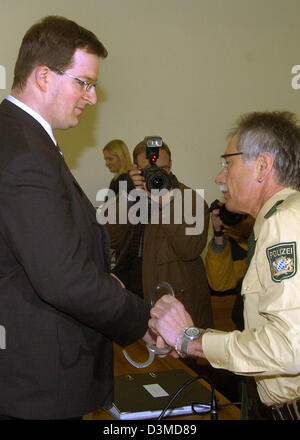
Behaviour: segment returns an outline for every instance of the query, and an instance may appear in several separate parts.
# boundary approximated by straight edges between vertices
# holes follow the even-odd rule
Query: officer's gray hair
[[[237,135],[237,140],[236,147],[238,151],[243,151],[243,160],[247,162],[256,159],[261,153],[268,152],[273,156],[276,179],[278,184],[294,188],[300,191],[300,128],[295,114],[285,111],[277,111],[273,112],[256,112],[242,115],[235,128],[231,131],[230,136]]]

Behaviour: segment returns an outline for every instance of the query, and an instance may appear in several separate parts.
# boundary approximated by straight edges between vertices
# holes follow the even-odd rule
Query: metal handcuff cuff
[[[130,358],[125,349],[122,351],[125,357],[134,367],[139,368],[144,368],[152,364],[156,354],[160,355],[167,354],[174,349],[171,347],[163,348],[159,348],[155,345],[148,343],[146,345],[149,355],[148,360],[144,362],[140,363],[136,362]],[[149,304],[151,308],[154,307],[155,302],[154,300],[155,296],[159,290],[163,288],[167,290],[174,298],[175,296],[172,286],[166,282],[160,282],[153,288],[150,295]]]

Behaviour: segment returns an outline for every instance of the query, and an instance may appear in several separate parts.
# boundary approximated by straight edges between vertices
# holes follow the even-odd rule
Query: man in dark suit
[[[95,86],[101,57],[106,58],[107,51],[93,33],[62,17],[48,17],[31,27],[24,37],[16,64],[14,80],[11,95],[0,104],[0,326],[5,329],[5,343],[0,350],[0,415],[4,418],[39,419],[66,419],[79,417],[112,401],[113,391],[113,358],[112,341],[124,346],[143,337],[146,342],[154,342],[147,330],[149,311],[144,301],[124,288],[120,281],[109,274],[109,240],[103,227],[97,223],[95,210],[67,167],[55,141],[52,129],[66,129],[77,125],[79,117],[87,104],[95,104],[97,100]]]

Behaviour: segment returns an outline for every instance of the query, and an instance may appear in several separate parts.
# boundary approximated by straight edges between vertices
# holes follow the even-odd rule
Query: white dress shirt
[[[35,119],[39,122],[46,131],[56,146],[57,146],[57,142],[53,134],[53,133],[52,129],[50,125],[44,118],[31,108],[16,98],[11,95],[9,95],[6,99],[8,100],[29,114]]]

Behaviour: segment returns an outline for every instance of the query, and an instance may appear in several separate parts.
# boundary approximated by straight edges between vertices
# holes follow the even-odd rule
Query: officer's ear
[[[273,169],[274,162],[274,158],[270,153],[266,152],[264,152],[259,155],[257,159],[257,178],[258,182],[262,182],[269,176]]]

